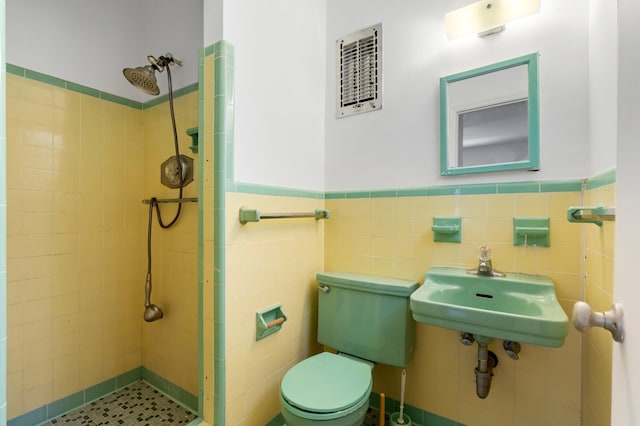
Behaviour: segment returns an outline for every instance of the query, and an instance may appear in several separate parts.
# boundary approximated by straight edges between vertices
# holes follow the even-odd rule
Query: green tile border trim
[[[197,398],[178,386],[145,368],[140,366],[117,376],[57,400],[7,421],[7,426],[31,426],[45,422],[101,398],[137,381],[143,380],[163,393],[190,409],[195,411],[198,406]]]
[[[6,69],[7,73],[19,76],[36,81],[90,96],[107,101],[140,110],[144,110],[168,101],[168,94],[154,98],[151,100],[143,103],[105,92],[52,76],[11,64],[6,64]],[[182,96],[198,90],[199,83],[194,83],[185,87],[174,90],[174,98]]]
[[[379,190],[361,191],[329,191],[323,194],[325,199],[377,198],[392,197],[446,196],[457,195],[480,195],[503,194],[528,193],[563,192],[581,192],[583,181],[579,179],[572,180],[545,181],[529,182],[512,182],[489,184],[469,184],[434,186],[418,188],[410,188]],[[254,193],[259,193],[257,188]],[[259,185],[252,185],[256,187]]]
[[[606,185],[611,184],[616,182],[616,169],[612,169],[607,171],[606,171],[592,177],[587,180],[586,189],[589,190],[598,188]]]
[[[416,425],[433,426],[464,426],[464,424],[446,418],[438,415],[404,403],[404,412],[411,418],[412,424]],[[400,402],[387,396],[385,399],[385,413],[389,415],[400,410]],[[380,403],[380,395],[376,393],[371,393],[369,401],[369,406],[376,409],[379,409]]]
[[[276,186],[262,185],[250,183],[236,182],[231,181],[227,187],[227,192],[244,193],[250,194],[265,195],[280,196],[315,199],[324,199],[324,193],[319,191],[306,190],[300,189],[280,187]]]
[[[575,179],[540,181],[475,184],[447,185],[412,188],[382,189],[343,191],[330,191],[324,192],[240,182],[235,182],[232,178],[228,180],[226,187],[227,192],[280,196],[286,196],[328,200],[337,199],[380,198],[464,195],[481,195],[531,193],[580,192],[586,180],[588,189],[592,189],[615,182],[615,169],[604,173],[588,179]]]

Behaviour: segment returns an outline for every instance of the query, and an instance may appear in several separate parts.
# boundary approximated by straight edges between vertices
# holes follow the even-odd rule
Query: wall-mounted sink
[[[551,347],[561,347],[568,332],[568,318],[558,302],[555,292],[554,284],[550,278],[543,276],[507,273],[505,277],[492,277],[468,274],[464,268],[435,267],[428,271],[424,284],[410,296],[410,306],[414,319],[419,322],[474,334],[478,338],[490,341],[493,338]]]

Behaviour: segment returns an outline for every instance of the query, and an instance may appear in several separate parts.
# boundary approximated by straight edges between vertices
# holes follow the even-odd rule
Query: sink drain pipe
[[[476,381],[476,392],[478,397],[482,399],[486,398],[488,395],[490,390],[493,374],[493,368],[497,366],[498,361],[497,357],[493,352],[489,351],[486,343],[477,342],[478,344],[478,365],[475,369]]]

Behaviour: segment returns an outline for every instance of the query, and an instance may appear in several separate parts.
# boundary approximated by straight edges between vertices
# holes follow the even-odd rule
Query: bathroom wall
[[[113,94],[142,102],[148,101],[151,97],[138,91],[132,91],[128,82],[121,76],[122,68],[147,65],[146,55],[160,56],[168,52],[183,60],[183,65],[174,75],[174,89],[183,88],[197,81],[198,64],[197,53],[202,44],[203,36],[203,0],[186,0],[179,2],[168,0],[154,0],[105,2],[98,0],[66,0],[54,2],[43,0],[7,0],[7,28],[6,32],[7,62]],[[209,22],[209,26],[221,24]]]
[[[142,365],[193,395],[198,396],[198,257],[198,203],[183,203],[179,220],[170,229],[161,229],[154,210],[152,234],[152,268],[153,286],[151,302],[163,308],[164,316],[163,320],[142,324]],[[142,112],[143,148],[143,198],[178,198],[179,189],[170,189],[160,183],[161,165],[168,157],[175,156],[174,141],[168,102],[164,102]],[[191,144],[191,137],[186,134],[186,129],[198,127],[198,92],[194,91],[186,95],[175,98],[174,106],[180,153],[194,159],[194,181],[183,189],[183,197],[197,197],[199,174],[197,169],[198,155],[191,152],[188,148]],[[141,205],[141,200],[131,200],[133,205],[138,206],[141,219],[136,232],[142,242],[141,253],[145,269],[148,216],[148,205]],[[163,222],[168,225],[177,213],[177,204],[160,204]],[[136,282],[136,301],[144,294],[144,271]],[[142,321],[143,305],[139,305],[138,319]]]
[[[323,199],[230,192],[226,197],[226,233],[227,237],[226,286],[226,424],[267,424],[279,410],[279,388],[282,377],[294,364],[322,349],[316,344],[317,306],[317,293],[315,274],[324,269],[324,239],[325,221],[311,218],[268,220],[242,225],[238,219],[239,207],[257,208],[262,212],[308,212],[322,207]],[[280,303],[287,319],[279,331],[256,342],[256,312]]]
[[[582,346],[583,361],[582,370],[582,394],[583,426],[611,425],[612,359],[612,349],[613,341],[609,332],[598,327],[583,335]],[[596,311],[608,311],[613,303],[614,275],[615,222],[603,222],[602,226],[591,224],[583,224],[585,252],[583,272],[585,281],[584,300]],[[616,185],[609,180],[599,183],[595,179],[585,194],[585,205],[601,205],[608,207],[616,207]]]
[[[326,127],[326,190],[345,190],[406,188],[457,183],[500,182],[574,178],[588,176],[589,151],[584,142],[589,140],[588,117],[589,94],[588,79],[588,6],[581,1],[544,2],[539,13],[507,25],[506,31],[487,38],[470,37],[453,41],[446,40],[444,24],[445,13],[470,2],[443,0],[434,1],[402,0],[402,7],[388,2],[360,0],[348,1],[331,0],[327,2]],[[539,51],[541,168],[539,172],[518,172],[452,177],[439,177],[439,77]],[[379,111],[341,119],[335,119],[335,39],[378,22],[382,22],[383,44],[383,107]]]
[[[425,272],[432,266],[455,266],[468,267],[477,263],[475,252],[479,245],[486,244],[493,249],[493,266],[498,270],[547,275],[554,280],[558,297],[563,308],[569,315],[574,301],[581,300],[580,256],[581,250],[580,226],[566,221],[566,207],[580,204],[579,182],[570,185],[561,184],[561,193],[542,185],[517,185],[477,187],[440,188],[440,193],[449,195],[418,196],[351,194],[334,193],[325,203],[333,215],[326,225],[325,242],[325,270],[340,270],[423,281]],[[518,361],[511,360],[505,354],[499,341],[489,346],[500,358],[488,399],[482,400],[476,397],[474,369],[477,364],[477,348],[460,345],[458,332],[417,324],[415,355],[407,368],[406,403],[423,410],[465,424],[482,425],[551,425],[580,423],[580,335],[572,328],[562,348],[547,348],[524,345]],[[550,217],[551,247],[513,247],[512,222],[514,216]],[[462,217],[462,243],[434,243],[431,227],[434,215]],[[374,370],[374,391],[399,400],[400,369],[377,364]]]
[[[325,75],[326,5],[324,1],[308,0],[277,0],[266,2],[259,0],[245,0],[241,2],[231,0],[223,2],[224,39],[236,48],[236,67],[234,177],[236,181],[301,189],[324,190],[325,168]]]
[[[142,231],[144,224],[141,202],[143,192],[143,130],[142,111],[11,73],[7,77],[7,243],[8,299],[7,304],[8,346],[7,377],[9,419],[140,366],[142,362],[141,323],[142,290],[144,279]]]
[[[618,85],[618,48],[617,3],[612,3],[606,0],[589,0],[589,66],[588,70],[589,82],[589,171],[588,175],[593,176],[614,168],[616,164],[617,145]]]

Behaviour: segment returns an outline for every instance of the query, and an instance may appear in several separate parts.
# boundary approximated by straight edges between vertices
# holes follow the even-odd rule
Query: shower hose
[[[179,200],[177,211],[173,219],[167,225],[163,222],[160,208],[155,197],[152,197],[150,201],[148,224],[147,247],[147,277],[151,278],[152,260],[152,255],[151,244],[153,213],[154,208],[155,208],[159,225],[164,229],[169,228],[176,223],[179,218],[181,213],[182,204]],[[179,197],[181,201],[183,194],[183,189],[184,179],[180,154],[179,149],[173,100],[173,95],[171,74],[170,67],[167,65],[166,69],[167,73],[169,93],[169,101],[170,113],[172,124],[175,153],[177,162],[178,174],[180,176]],[[149,304],[151,290],[150,286],[146,286],[146,299]]]

